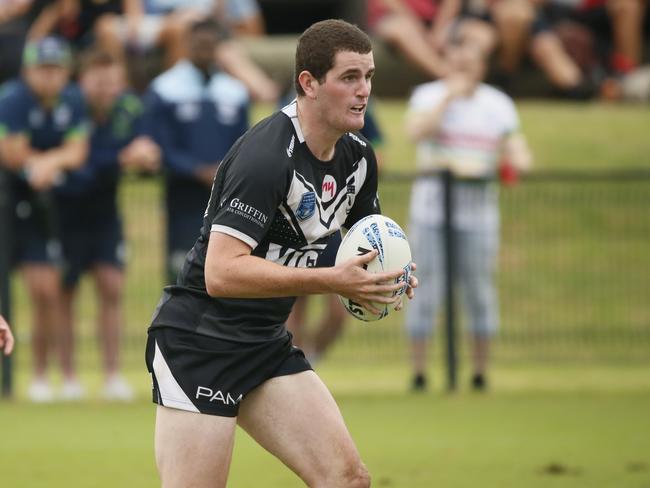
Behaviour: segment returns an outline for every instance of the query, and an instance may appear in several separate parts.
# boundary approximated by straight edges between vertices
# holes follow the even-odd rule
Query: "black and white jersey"
[[[188,254],[177,284],[166,288],[153,320],[152,327],[173,327],[192,330],[205,335],[242,341],[265,341],[287,333],[284,324],[294,302],[294,297],[255,299],[211,298],[206,292],[204,268],[210,232],[221,232],[241,240],[252,248],[252,254],[284,266],[313,267],[331,235],[343,228],[349,228],[363,216],[380,212],[377,194],[377,168],[375,155],[367,140],[358,134],[347,133],[337,142],[333,159],[327,162],[320,161],[308,150],[297,116],[297,106],[295,101],[254,127],[238,140],[225,157],[215,177],[200,236]]]

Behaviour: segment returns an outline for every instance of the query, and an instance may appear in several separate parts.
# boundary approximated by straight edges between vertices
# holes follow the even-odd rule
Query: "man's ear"
[[[308,71],[304,70],[298,75],[298,80],[306,96],[311,99],[317,99],[318,88],[320,84],[316,78]]]

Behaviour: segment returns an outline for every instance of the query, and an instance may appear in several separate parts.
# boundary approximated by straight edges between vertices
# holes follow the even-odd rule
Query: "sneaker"
[[[27,393],[30,400],[35,403],[50,403],[54,401],[54,395],[50,384],[48,380],[42,379],[34,379],[30,385]]]
[[[485,391],[487,388],[487,381],[484,375],[482,374],[474,374],[471,381],[471,385],[473,390],[476,391]]]
[[[60,399],[64,401],[74,402],[82,400],[85,396],[85,390],[83,386],[75,379],[71,380],[64,380],[60,393]]]
[[[411,387],[412,391],[417,392],[421,392],[426,390],[427,388],[427,380],[425,375],[421,373],[417,373],[413,378]]]
[[[134,398],[134,393],[132,388],[122,376],[115,375],[106,380],[103,391],[103,398],[110,401],[131,402]]]

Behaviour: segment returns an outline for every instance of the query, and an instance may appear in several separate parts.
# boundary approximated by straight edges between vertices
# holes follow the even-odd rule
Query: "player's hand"
[[[413,299],[415,295],[414,289],[418,287],[418,280],[414,274],[412,274],[416,269],[417,267],[416,263],[412,262],[411,265],[411,275],[409,277],[409,283],[405,292],[408,299]],[[395,307],[395,310],[398,311],[403,308],[403,296],[400,296],[398,302]]]
[[[404,284],[394,282],[405,273],[403,269],[379,273],[370,273],[364,268],[377,256],[378,252],[374,250],[364,255],[355,257],[337,266],[332,269],[335,280],[333,287],[334,292],[352,300],[374,314],[380,314],[381,310],[372,304],[375,303],[390,305],[398,303],[399,297],[394,295]]]
[[[27,162],[25,168],[25,175],[30,186],[37,191],[40,191],[49,189],[56,185],[63,177],[63,172],[49,159],[45,156],[39,156],[32,156]]]
[[[9,355],[12,351],[14,346],[14,338],[8,324],[2,316],[0,316],[0,347],[4,352],[5,355]]]

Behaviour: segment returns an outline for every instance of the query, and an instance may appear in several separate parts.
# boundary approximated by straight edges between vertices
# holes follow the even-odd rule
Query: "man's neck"
[[[325,162],[330,161],[334,156],[336,142],[338,141],[343,134],[332,130],[323,124],[320,114],[316,109],[314,102],[299,97],[297,100],[297,114],[301,129],[306,143],[309,149],[316,158]]]

